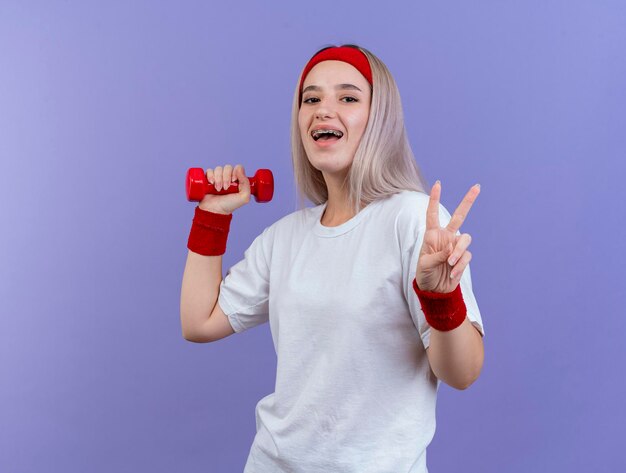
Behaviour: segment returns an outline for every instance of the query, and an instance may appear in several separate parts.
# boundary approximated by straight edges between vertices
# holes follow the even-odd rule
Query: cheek
[[[367,125],[368,119],[368,114],[360,114],[354,118],[354,128],[359,131],[358,132],[358,133],[360,137],[363,133]]]

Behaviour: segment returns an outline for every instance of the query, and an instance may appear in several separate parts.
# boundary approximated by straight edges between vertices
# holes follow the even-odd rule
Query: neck
[[[321,223],[325,226],[337,226],[346,222],[355,216],[354,210],[349,202],[349,194],[347,189],[342,187],[343,177],[325,176],[328,192],[328,199],[327,204],[321,219]]]

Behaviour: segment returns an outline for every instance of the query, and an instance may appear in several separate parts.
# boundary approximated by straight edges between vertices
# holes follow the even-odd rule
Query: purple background
[[[473,235],[471,263],[474,289],[486,328],[486,358],[481,378],[465,392],[442,385],[438,399],[436,435],[427,452],[432,473],[458,471],[497,473],[616,471],[624,468],[626,326],[624,318],[624,186],[626,147],[626,3],[619,1],[364,2],[353,0],[296,5],[292,2],[0,2],[0,472],[241,472],[255,433],[254,408],[259,399],[273,391],[276,360],[268,324],[211,344],[193,344],[182,339],[178,304],[194,203],[185,201],[184,178],[187,168],[242,163],[250,177],[259,167],[271,167],[276,180],[275,198],[270,204],[251,203],[235,212],[224,262],[224,275],[263,229],[296,208],[289,144],[290,106],[299,71],[318,47],[353,41],[373,51],[388,65],[400,88],[410,142],[428,181],[442,180],[442,203],[452,212],[469,187],[479,181],[483,189],[462,230]]]

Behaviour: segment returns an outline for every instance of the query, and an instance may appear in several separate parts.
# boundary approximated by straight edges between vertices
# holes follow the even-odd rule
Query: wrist
[[[449,331],[454,329],[461,325],[465,319],[467,312],[460,287],[460,283],[451,293],[439,293],[421,290],[418,286],[415,278],[413,281],[413,288],[419,300],[426,319],[431,327],[441,331]]]
[[[196,208],[204,212],[208,212],[213,214],[224,215],[232,215],[232,213],[227,213],[220,209],[211,208],[207,207],[203,207],[199,205]]]
[[[232,218],[232,214],[222,214],[210,211],[204,210],[197,206],[196,208],[187,246],[190,250],[196,253],[207,256],[213,256],[225,254],[226,244]]]

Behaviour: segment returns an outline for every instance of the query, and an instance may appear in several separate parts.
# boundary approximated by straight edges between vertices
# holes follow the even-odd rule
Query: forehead
[[[323,61],[315,65],[310,71],[303,84],[303,88],[309,85],[316,85],[320,86],[337,84],[342,83],[351,83],[358,86],[368,88],[370,83],[367,80],[355,67],[348,63],[342,61],[332,60]]]

